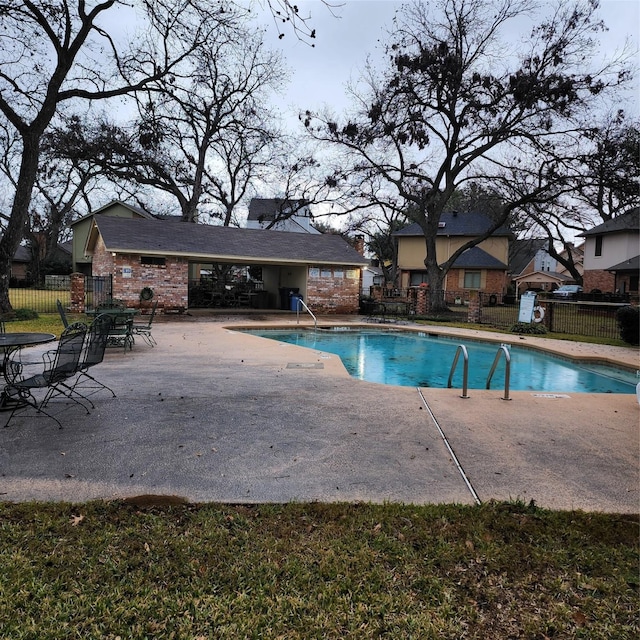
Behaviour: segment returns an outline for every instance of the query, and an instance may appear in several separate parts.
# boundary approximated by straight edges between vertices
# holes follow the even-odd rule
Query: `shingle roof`
[[[529,239],[523,239],[515,240],[510,244],[509,251],[509,269],[515,275],[519,275],[534,258],[538,251],[548,247],[548,239],[540,238],[531,238]]]
[[[612,266],[605,269],[610,272],[630,272],[637,273],[640,269],[640,255],[634,257]]]
[[[482,213],[472,212],[463,212],[457,213],[451,212],[442,214],[437,235],[450,236],[465,236],[476,237],[482,234],[492,225],[492,221],[490,217]],[[395,236],[422,236],[423,232],[418,224],[414,223],[400,230],[393,234]],[[512,235],[511,230],[505,226],[501,226],[491,235],[498,236]]]
[[[507,265],[497,259],[478,247],[473,247],[464,251],[453,264],[453,267],[458,268],[463,268],[467,269],[472,268],[495,269],[507,269]]]
[[[626,232],[631,231],[640,232],[640,208],[637,207],[626,212],[591,229],[585,231],[578,235],[582,237],[605,234],[605,233]]]
[[[137,206],[118,200],[112,200],[107,204],[81,217],[74,220],[70,223],[71,227],[79,222],[92,217],[97,214],[100,214],[109,209],[115,206],[120,205],[128,209],[142,217],[150,219],[157,218],[154,215]]]
[[[361,265],[367,264],[367,260],[338,235],[328,234],[314,235],[277,231],[215,226],[189,223],[103,216],[96,216],[95,222],[108,251],[113,252],[154,254],[159,255],[179,255],[217,261],[241,261],[249,263],[291,263]]]

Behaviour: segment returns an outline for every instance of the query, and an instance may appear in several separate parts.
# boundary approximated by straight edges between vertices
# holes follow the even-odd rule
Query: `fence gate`
[[[91,310],[95,308],[112,296],[112,275],[105,276],[85,276],[85,306],[86,310]]]

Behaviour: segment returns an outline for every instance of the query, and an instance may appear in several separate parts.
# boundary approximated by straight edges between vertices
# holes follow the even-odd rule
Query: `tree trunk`
[[[30,133],[23,136],[23,150],[20,171],[15,191],[10,217],[4,233],[0,241],[0,313],[10,313],[12,309],[9,297],[9,291],[11,267],[13,258],[24,236],[32,193],[37,173],[40,135]]]

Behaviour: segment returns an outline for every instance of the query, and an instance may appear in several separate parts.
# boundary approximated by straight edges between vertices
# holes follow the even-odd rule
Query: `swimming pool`
[[[446,388],[452,363],[459,344],[465,344],[469,356],[468,389],[484,389],[500,344],[435,335],[424,332],[417,333],[385,330],[333,329],[329,330],[288,330],[272,329],[248,330],[247,333],[334,354],[340,357],[345,367],[352,376],[367,381],[392,385]],[[516,391],[532,391],[548,393],[635,393],[637,378],[634,372],[610,366],[574,361],[516,345],[509,347],[510,359],[510,389]],[[492,379],[491,388],[504,388],[505,357],[501,357]],[[463,361],[460,357],[451,385],[456,388],[462,388]]]

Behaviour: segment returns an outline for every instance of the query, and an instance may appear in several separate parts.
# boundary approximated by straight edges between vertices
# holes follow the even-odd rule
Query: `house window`
[[[603,237],[602,235],[598,235],[595,239],[595,256],[598,257],[602,256],[602,251]]]
[[[412,272],[410,275],[410,286],[415,287],[419,286],[423,283],[427,282],[427,272]]]
[[[166,266],[166,257],[146,256],[141,256],[140,261],[141,265],[148,266]]]
[[[479,289],[481,285],[481,271],[465,271],[464,276],[464,289]]]

